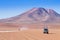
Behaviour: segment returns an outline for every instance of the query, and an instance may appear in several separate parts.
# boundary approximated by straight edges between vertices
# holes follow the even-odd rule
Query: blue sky
[[[60,13],[60,0],[0,0],[0,19],[12,17],[20,14],[34,7],[38,7],[49,8],[54,10],[59,13]]]

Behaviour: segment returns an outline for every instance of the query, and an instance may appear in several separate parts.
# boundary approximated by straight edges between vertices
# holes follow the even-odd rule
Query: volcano
[[[7,24],[5,25],[11,24],[15,24],[28,23],[60,23],[60,14],[59,14],[53,10],[51,9],[39,8],[35,8],[37,7],[33,8],[28,11],[14,17],[4,19],[0,19],[0,23],[4,24],[5,23]]]
[[[32,9],[24,13],[23,13],[20,15],[13,17],[5,19],[1,19],[0,22],[13,22],[11,23],[15,22],[13,23],[25,22],[60,22],[60,14],[59,14],[53,10],[51,9],[39,8],[32,8]]]

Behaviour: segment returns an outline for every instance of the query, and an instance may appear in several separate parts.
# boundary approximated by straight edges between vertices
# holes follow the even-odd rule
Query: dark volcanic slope
[[[1,19],[0,22],[4,22],[2,23],[7,22],[14,23],[18,23],[25,22],[23,23],[28,22],[60,22],[60,14],[59,14],[53,10],[51,9],[39,8],[32,8],[32,9],[20,15],[13,17],[5,19]]]

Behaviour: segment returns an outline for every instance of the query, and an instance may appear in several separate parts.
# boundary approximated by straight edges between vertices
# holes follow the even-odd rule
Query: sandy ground
[[[20,30],[16,31],[10,32],[12,31],[8,32],[0,32],[0,40],[60,40],[60,29],[49,29],[49,34],[43,34],[43,30],[41,29],[28,29],[30,30],[26,30],[18,31]]]

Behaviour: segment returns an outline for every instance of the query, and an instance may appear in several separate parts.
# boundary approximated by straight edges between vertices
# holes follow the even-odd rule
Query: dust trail
[[[0,31],[1,32],[19,32],[17,31]]]

